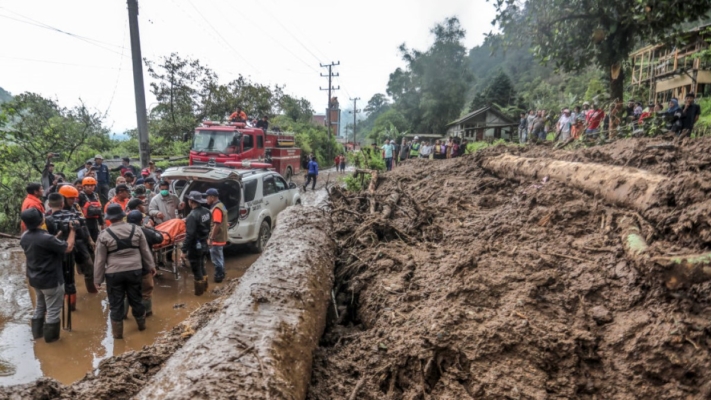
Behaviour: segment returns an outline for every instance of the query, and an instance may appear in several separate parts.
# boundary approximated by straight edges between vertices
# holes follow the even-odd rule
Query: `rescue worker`
[[[41,228],[45,223],[43,214],[37,208],[29,208],[21,212],[21,219],[28,230],[21,238],[20,243],[26,256],[26,273],[30,286],[34,289],[36,297],[36,304],[31,323],[32,334],[34,339],[44,338],[45,342],[50,343],[60,339],[60,314],[63,306],[64,286],[62,267],[62,261],[65,256],[73,251],[75,240],[75,232],[72,224],[66,241],[60,239]]]
[[[236,111],[235,112],[231,114],[229,118],[231,122],[246,122],[247,118],[247,114],[243,111],[241,107],[237,107]]]
[[[204,263],[204,253],[207,249],[208,244],[207,241],[210,233],[211,221],[210,212],[201,205],[205,203],[202,193],[195,191],[191,191],[188,196],[188,201],[189,205],[192,210],[186,219],[186,235],[181,249],[183,261],[188,260],[194,275],[194,288],[196,297],[201,295],[208,289],[208,283]]]
[[[82,180],[83,191],[79,195],[79,205],[82,209],[88,230],[93,241],[96,242],[96,241],[101,230],[104,229],[105,225],[103,218],[102,207],[99,196],[95,191],[97,183],[96,179],[92,177],[87,177]]]
[[[143,226],[143,223],[145,215],[140,211],[136,209],[135,210],[128,212],[126,219],[127,222],[141,228],[149,247],[162,243],[164,239],[162,234],[151,228]],[[141,287],[142,303],[145,309],[146,318],[152,316],[152,293],[154,289],[154,276],[156,272],[154,269],[153,274],[147,271],[143,271]],[[124,319],[127,319],[129,303],[125,297],[124,313],[125,311]],[[132,199],[129,203],[129,209],[132,203],[138,199]]]
[[[206,193],[207,196],[206,200],[211,209],[212,225],[212,229],[208,241],[210,256],[212,262],[215,268],[215,272],[214,279],[215,283],[219,283],[223,281],[225,277],[224,260],[223,248],[227,244],[228,232],[228,227],[227,218],[228,214],[225,206],[219,199],[219,194],[218,190],[214,188],[209,188]]]
[[[418,158],[419,156],[419,152],[421,144],[419,142],[419,137],[415,136],[410,146],[410,152],[409,157],[412,158]]]
[[[108,213],[108,207],[113,204],[118,204],[124,211],[130,198],[130,191],[129,187],[125,184],[118,184],[115,189],[116,195],[105,205],[105,213]],[[112,221],[106,220],[105,221],[106,226],[110,226]]]
[[[78,201],[79,191],[75,188],[69,185],[65,185],[59,188],[59,192],[64,198],[64,204],[63,211],[72,214],[71,220],[79,220],[80,226],[76,231],[76,240],[74,254],[74,263],[79,274],[84,276],[85,284],[86,288],[89,293],[99,293],[93,284],[93,256],[94,242],[89,231],[84,216],[83,211]],[[70,305],[73,312],[76,308],[76,289],[74,289],[74,293],[70,295]],[[71,281],[74,282],[73,271]]]
[[[27,196],[25,198],[22,203],[21,212],[31,208],[36,208],[43,216],[45,213],[45,208],[42,202],[42,198],[44,195],[44,190],[43,186],[39,183],[31,182],[26,187]],[[21,221],[21,232],[24,232],[28,229],[23,221]]]
[[[73,213],[64,210],[65,203],[64,196],[59,193],[53,193],[48,196],[48,209],[45,216],[46,229],[48,233],[63,240],[68,240],[68,229],[66,229],[70,224]],[[64,289],[64,296],[69,304],[68,306],[72,312],[76,309],[76,289],[74,271],[74,251],[63,255],[62,260],[62,269]],[[76,227],[73,231],[76,239],[77,232],[80,228]],[[76,242],[73,247],[76,247]]]
[[[111,222],[111,226],[100,233],[95,252],[94,282],[98,288],[106,279],[113,339],[123,339],[124,296],[127,297],[140,332],[146,329],[146,310],[142,301],[142,277],[144,273],[155,274],[155,268],[152,254],[143,231],[132,224],[124,222],[126,215],[120,204],[109,204],[106,210],[105,219]]]
[[[149,214],[154,220],[156,225],[169,220],[176,218],[178,214],[178,210],[182,210],[184,206],[176,195],[170,194],[169,189],[169,184],[165,181],[161,181],[159,185],[160,190],[159,195],[154,196],[149,205]]]

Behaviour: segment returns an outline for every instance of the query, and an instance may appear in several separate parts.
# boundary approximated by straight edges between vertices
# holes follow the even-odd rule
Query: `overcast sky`
[[[403,41],[410,47],[424,50],[433,42],[429,29],[449,16],[457,16],[467,31],[466,47],[482,44],[483,34],[492,30],[493,6],[484,0],[363,0],[359,1],[317,0],[139,0],[139,20],[143,57],[153,61],[172,52],[196,58],[214,70],[224,83],[242,74],[261,84],[285,84],[287,93],[308,99],[318,113],[324,113],[328,94],[318,89],[327,87],[327,80],[318,76],[327,71],[318,64],[340,61],[341,65],[333,70],[341,74],[334,83],[342,88],[336,93],[343,109],[349,97],[360,97],[365,103],[374,93],[384,93],[389,75],[395,68],[404,65],[396,49]],[[55,98],[64,106],[77,105],[80,99],[90,107],[107,114],[106,123],[116,133],[136,126],[126,0],[0,0],[0,86],[14,94],[30,91]],[[147,74],[146,92],[148,108],[155,101],[149,90]],[[72,36],[47,28],[47,26],[80,36]]]

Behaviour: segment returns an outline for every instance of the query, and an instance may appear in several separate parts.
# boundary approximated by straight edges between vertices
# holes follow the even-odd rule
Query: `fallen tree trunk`
[[[386,202],[383,206],[382,215],[385,219],[389,218],[392,212],[392,210],[397,204],[400,198],[400,194],[396,192],[394,192],[387,198]]]
[[[311,374],[312,355],[323,332],[333,281],[333,270],[335,259],[335,245],[330,236],[330,221],[316,208],[293,207],[280,214],[279,224],[264,253],[247,271],[233,294],[224,301],[222,309],[178,351],[168,360],[160,372],[154,376],[135,398],[150,399],[236,398],[243,399],[304,399]]]
[[[483,160],[482,167],[496,175],[509,178],[516,178],[522,176],[537,178],[547,177],[565,183],[591,194],[599,196],[614,204],[634,209],[642,213],[654,205],[656,201],[655,192],[662,182],[668,181],[666,177],[635,168],[589,163],[570,162],[548,159],[520,157],[506,154]]]

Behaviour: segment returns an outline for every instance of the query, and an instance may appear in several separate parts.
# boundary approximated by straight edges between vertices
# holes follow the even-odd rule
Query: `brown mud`
[[[711,397],[711,284],[688,285],[674,291],[667,288],[662,277],[626,256],[618,225],[624,217],[635,219],[652,252],[669,253],[709,249],[708,231],[711,172],[711,139],[702,139],[669,146],[657,139],[621,140],[608,145],[574,151],[556,151],[543,146],[490,148],[473,156],[444,161],[414,160],[384,175],[374,193],[349,194],[337,189],[331,190],[335,239],[340,247],[336,270],[336,296],[340,315],[329,323],[315,358],[308,399],[604,399],[698,399]],[[503,153],[568,161],[590,162],[639,168],[667,177],[669,184],[657,193],[658,201],[642,213],[616,205],[546,176],[502,178],[481,168],[485,160]],[[389,219],[384,216],[385,206],[394,209]],[[375,213],[370,212],[370,202],[376,202]]]

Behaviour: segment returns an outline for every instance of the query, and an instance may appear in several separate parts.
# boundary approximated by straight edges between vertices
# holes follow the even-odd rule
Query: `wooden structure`
[[[703,95],[706,91],[711,90],[711,63],[698,57],[700,52],[709,49],[709,44],[706,40],[711,38],[711,25],[706,25],[684,33],[679,39],[681,44],[666,43],[647,46],[631,54],[631,59],[633,66],[631,80],[632,86],[649,86],[649,101],[656,101],[665,103],[673,97],[683,99],[687,93],[692,92]]]
[[[468,139],[476,141],[483,141],[489,139],[499,139],[501,138],[511,140],[517,133],[518,122],[492,107],[487,107],[474,111],[455,121],[447,125],[447,136],[452,137],[459,137],[463,139]]]

